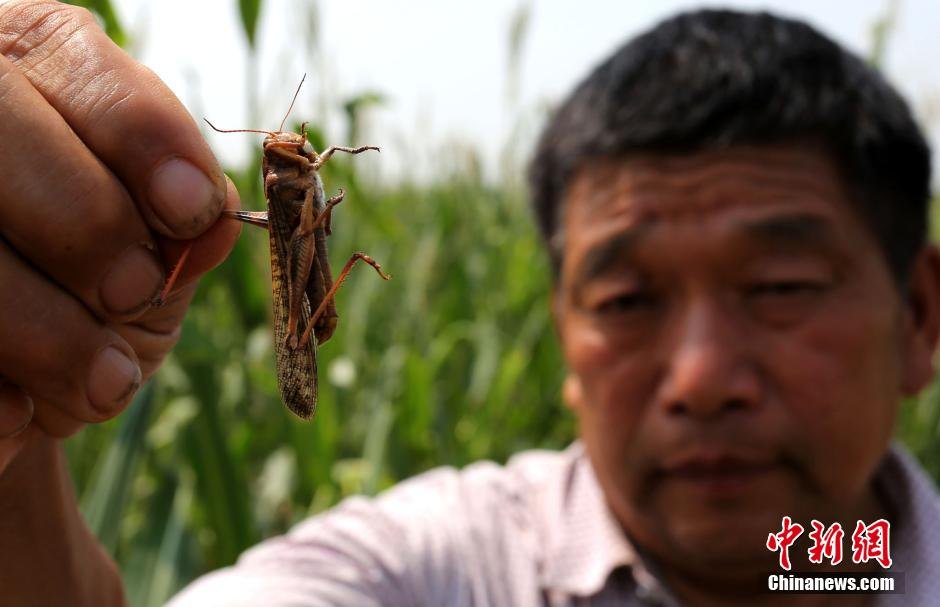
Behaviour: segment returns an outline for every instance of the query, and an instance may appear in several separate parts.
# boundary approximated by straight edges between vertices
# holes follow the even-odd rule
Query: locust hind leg
[[[166,302],[170,292],[178,279],[184,265],[192,248],[192,241],[188,241],[183,249],[163,287],[158,295],[151,300],[151,305],[155,307],[162,307]]]
[[[311,315],[306,328],[299,342],[298,347],[304,348],[309,340],[314,326],[326,309],[329,302],[333,300],[337,291],[347,277],[355,263],[361,260],[371,265],[384,280],[389,280],[392,278],[381,270],[381,265],[370,256],[362,252],[356,252],[348,260],[334,282],[332,286],[326,294],[314,313]]]
[[[286,343],[290,349],[295,350],[298,346],[298,325],[304,303],[305,289],[316,254],[315,239],[313,233],[302,233],[299,225],[288,245],[287,268],[288,317]]]
[[[297,329],[311,269],[317,254],[317,242],[316,231],[328,218],[329,211],[343,200],[344,193],[341,189],[339,194],[329,199],[320,213],[315,217],[312,192],[308,191],[302,209],[299,223],[292,234],[288,245],[286,262],[288,270],[287,277],[287,285],[289,301],[287,335],[287,345],[292,349],[306,346],[306,341],[298,344]]]
[[[370,150],[380,151],[380,148],[376,146],[362,146],[354,148],[343,146],[331,146],[319,154],[317,160],[311,164],[314,171],[318,171],[330,158],[335,152],[340,151],[352,154],[358,154]]]

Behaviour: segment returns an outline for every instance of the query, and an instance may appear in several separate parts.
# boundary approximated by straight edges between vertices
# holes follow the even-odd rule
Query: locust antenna
[[[214,130],[221,133],[238,133],[240,132],[265,134],[273,137],[274,133],[267,131],[263,130],[251,129],[221,129],[212,124],[207,118],[204,118],[204,121]]]
[[[279,127],[278,132],[283,132],[283,127],[291,111],[298,96],[306,76],[306,74],[304,74],[296,90],[290,105]]]

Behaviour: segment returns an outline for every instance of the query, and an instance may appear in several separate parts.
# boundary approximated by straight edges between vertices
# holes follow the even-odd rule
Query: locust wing
[[[316,339],[310,339],[303,348],[291,349],[287,343],[288,335],[289,295],[287,279],[287,247],[297,220],[295,211],[289,207],[271,203],[269,197],[268,212],[270,249],[271,255],[274,343],[278,384],[282,400],[289,409],[303,419],[310,419],[315,413],[317,401]],[[305,296],[299,311],[298,335],[302,335],[308,324],[311,314],[310,300]]]

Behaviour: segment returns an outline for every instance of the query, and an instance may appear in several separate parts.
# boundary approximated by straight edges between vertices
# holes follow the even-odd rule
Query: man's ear
[[[580,379],[573,372],[569,370],[563,382],[562,389],[562,397],[565,404],[569,409],[576,413],[583,407],[584,400],[583,389]],[[561,343],[562,348],[564,348],[564,334],[562,327],[561,295],[557,283],[553,287],[550,295],[551,299],[550,307],[557,334]]]
[[[925,387],[934,377],[933,358],[940,334],[940,252],[935,245],[929,245],[922,250],[916,259],[911,275],[905,301],[904,352],[901,389],[905,396],[913,396]]]
[[[562,394],[565,405],[576,414],[584,408],[585,402],[583,387],[579,377],[569,370],[564,380],[562,388]]]

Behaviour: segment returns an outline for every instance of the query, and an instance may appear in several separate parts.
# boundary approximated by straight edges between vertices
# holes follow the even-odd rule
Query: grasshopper
[[[290,109],[276,132],[248,129],[222,130],[206,120],[210,127],[219,132],[254,132],[264,134],[262,171],[268,211],[223,211],[223,216],[267,229],[269,233],[272,281],[274,345],[279,389],[283,401],[290,410],[303,419],[310,419],[316,410],[318,381],[315,349],[333,335],[338,319],[334,298],[337,291],[357,261],[370,264],[384,280],[391,279],[372,257],[360,251],[352,254],[334,282],[327,254],[326,238],[331,232],[332,209],[344,199],[343,189],[327,200],[318,170],[337,152],[357,154],[370,150],[380,151],[376,146],[347,147],[331,146],[320,153],[308,149],[305,122],[301,127],[301,133],[283,132],[283,126]],[[164,289],[165,294],[185,260],[186,250],[177,263]],[[300,90],[298,85],[291,108]]]

